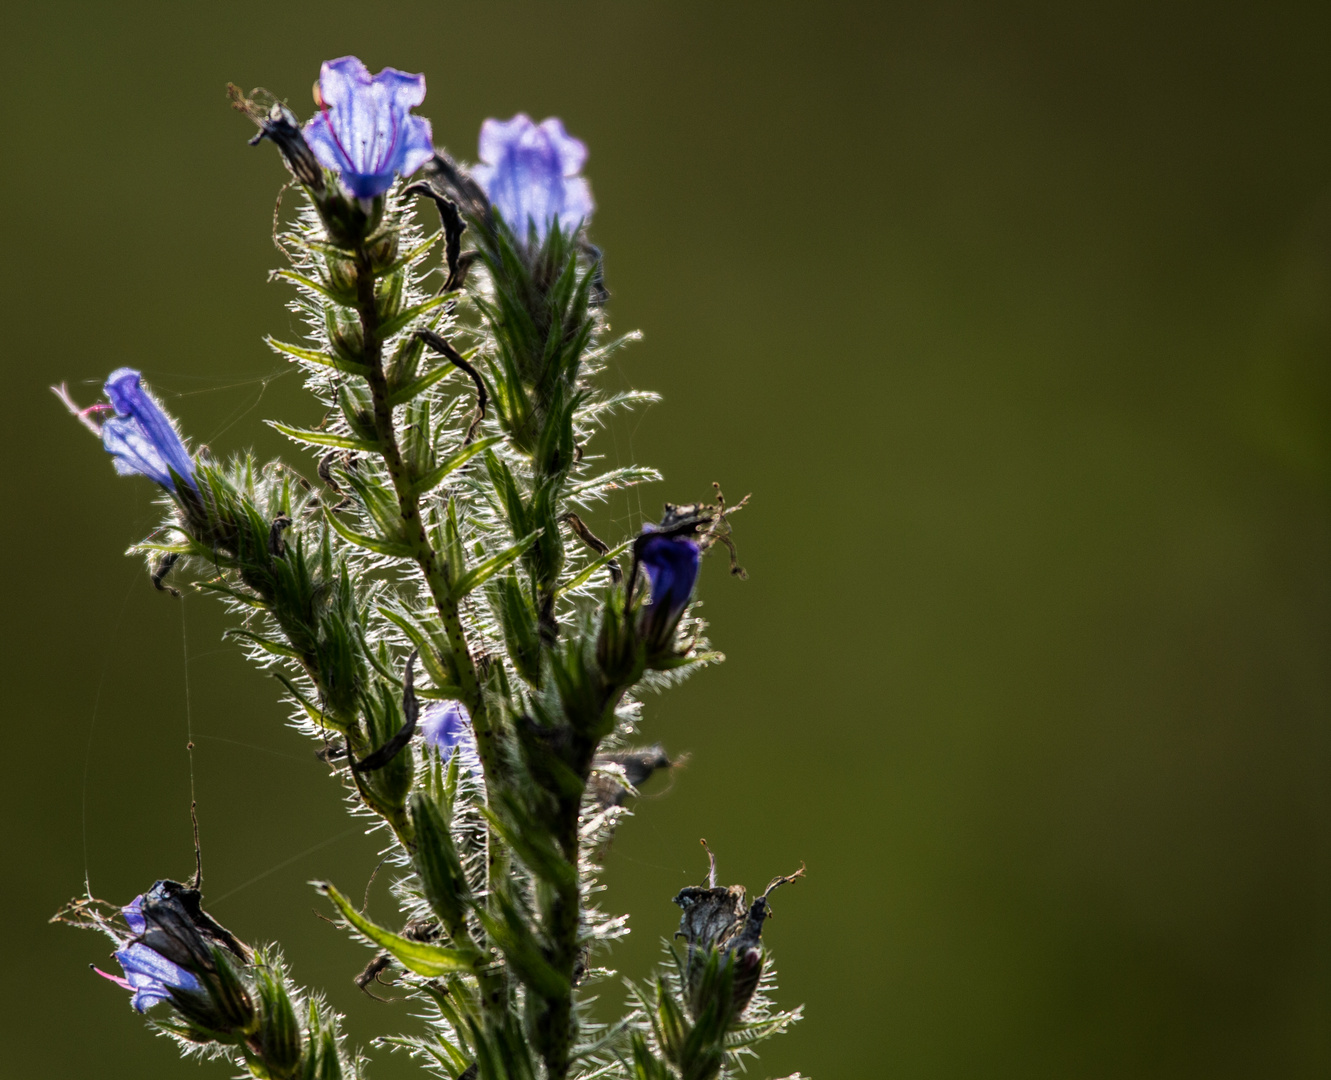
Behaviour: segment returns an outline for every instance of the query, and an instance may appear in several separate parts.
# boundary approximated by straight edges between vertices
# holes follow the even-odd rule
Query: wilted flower
[[[54,389],[75,415],[102,439],[105,449],[113,455],[116,471],[122,475],[143,474],[174,493],[178,478],[197,491],[194,475],[194,464],[171,420],[141,384],[141,373],[129,368],[119,368],[109,376],[103,388],[111,404],[99,404],[80,410],[63,386]],[[99,426],[93,416],[115,412]]]
[[[304,126],[304,136],[321,164],[337,172],[349,192],[358,199],[371,199],[391,188],[395,174],[411,175],[434,155],[430,121],[410,113],[410,109],[421,104],[426,92],[425,77],[387,67],[374,77],[357,57],[347,56],[322,64],[317,94],[320,111]]]
[[[695,1016],[702,1012],[709,987],[705,975],[710,954],[717,950],[725,960],[734,964],[728,1008],[736,1015],[741,1014],[751,1001],[761,977],[764,957],[761,936],[764,923],[771,911],[769,896],[778,887],[792,882],[805,875],[803,866],[793,874],[774,878],[765,891],[750,904],[746,904],[746,890],[741,886],[721,887],[717,885],[715,859],[709,850],[709,873],[705,885],[682,889],[673,900],[683,911],[677,936],[686,939],[687,955],[684,973],[691,1006]]]
[[[140,1014],[159,1002],[171,999],[170,989],[200,991],[202,987],[198,979],[191,973],[140,942],[130,940],[114,954],[125,974],[122,978],[94,968],[102,976],[133,992],[131,1004]],[[141,910],[144,897],[140,895],[121,910],[132,934],[137,937],[145,932],[147,924]]]
[[[461,703],[451,701],[432,703],[422,711],[419,722],[427,746],[436,751],[444,763],[448,762],[456,749],[459,755],[459,766],[477,779],[483,777],[483,769],[469,715],[465,707]]]
[[[575,228],[590,217],[594,206],[587,181],[577,175],[588,157],[585,144],[567,134],[561,120],[552,116],[538,125],[521,112],[508,121],[488,119],[482,125],[479,143],[481,163],[470,172],[520,241],[526,240],[529,224],[534,225],[538,240],[543,241],[557,217],[562,229]]]
[[[651,589],[651,600],[643,609],[640,626],[643,635],[652,651],[662,650],[670,645],[674,631],[691,597],[700,566],[700,545],[688,537],[674,537],[646,531],[636,545],[637,559],[647,574]]]

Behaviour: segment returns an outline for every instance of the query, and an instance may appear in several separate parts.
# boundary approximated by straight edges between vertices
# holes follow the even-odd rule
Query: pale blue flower
[[[575,229],[590,218],[594,206],[587,180],[577,175],[588,157],[585,144],[567,134],[561,120],[552,116],[538,125],[521,112],[508,121],[488,119],[482,125],[479,143],[481,163],[470,172],[519,241],[527,240],[529,225],[534,225],[538,240],[543,241],[557,218],[563,230]]]
[[[410,109],[422,103],[426,92],[425,77],[387,67],[374,77],[357,57],[349,56],[323,63],[318,86],[319,112],[302,129],[305,139],[322,165],[337,172],[348,191],[358,199],[370,199],[388,190],[397,174],[408,177],[433,157],[434,151],[430,121],[410,113]]]
[[[437,752],[445,764],[456,750],[459,755],[459,767],[478,779],[483,776],[483,769],[469,715],[465,707],[460,702],[433,702],[422,711],[419,722],[424,735],[426,745]]]
[[[119,368],[107,378],[104,389],[115,415],[104,421],[100,430],[104,448],[113,455],[116,471],[122,475],[140,474],[147,476],[172,492],[176,491],[175,481],[177,477],[197,491],[194,475],[194,464],[171,420],[142,386],[140,373],[130,368]]]

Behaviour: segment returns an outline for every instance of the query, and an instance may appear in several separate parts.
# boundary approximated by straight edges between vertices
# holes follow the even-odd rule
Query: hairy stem
[[[430,544],[420,510],[420,504],[398,443],[383,365],[383,345],[375,293],[376,277],[366,244],[357,247],[357,308],[363,335],[363,357],[368,369],[367,379],[372,401],[376,440],[396,495],[405,538],[431,594],[450,647],[465,705],[469,710],[488,789],[500,768],[496,733],[487,712],[483,685],[470,651],[457,602],[451,594],[451,570]],[[506,978],[501,970],[493,969],[479,976],[482,1006],[491,1017],[502,1013],[507,1004]],[[493,893],[494,875],[506,871],[492,853],[487,858],[487,873]],[[496,836],[487,835],[488,853],[500,851]]]

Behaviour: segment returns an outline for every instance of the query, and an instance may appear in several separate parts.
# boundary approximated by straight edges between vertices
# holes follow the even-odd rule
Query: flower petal
[[[135,935],[142,934],[146,929],[146,920],[142,914],[141,909],[144,897],[141,893],[127,905],[122,908],[122,913],[131,932]]]
[[[175,492],[172,471],[195,488],[193,461],[168,416],[142,386],[140,372],[130,368],[119,368],[107,378],[104,389],[117,414],[102,425],[103,446],[115,456],[115,467],[120,475],[139,474],[146,475],[169,490]]]
[[[483,769],[469,715],[465,707],[457,702],[437,702],[429,705],[422,711],[419,722],[427,745],[438,753],[445,764],[450,760],[455,749],[459,755],[459,767],[478,779],[483,775]]]
[[[388,67],[373,77],[360,59],[350,56],[323,63],[319,83],[320,111],[302,130],[319,163],[339,173],[345,187],[357,198],[371,198],[389,189],[396,174],[411,175],[434,155],[430,121],[409,114],[409,110],[423,102],[426,91],[425,78]]]
[[[158,984],[182,989],[199,990],[202,986],[194,975],[140,942],[132,942],[114,954],[120,964],[130,985],[137,988]]]
[[[538,241],[543,241],[556,219],[562,231],[576,230],[590,217],[593,207],[588,181],[576,175],[588,156],[585,144],[568,135],[561,120],[552,116],[537,126],[526,114],[520,113],[507,121],[487,119],[481,127],[479,151],[482,162],[471,174],[520,243],[525,243],[533,227]]]
[[[540,127],[561,164],[563,177],[575,177],[584,165],[588,156],[588,150],[585,143],[568,135],[561,119],[553,116],[543,121]]]

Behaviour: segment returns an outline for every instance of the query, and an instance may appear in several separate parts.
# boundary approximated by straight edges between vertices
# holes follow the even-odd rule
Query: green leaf
[[[348,260],[354,259],[356,255],[354,250],[342,248],[325,241],[312,240],[296,232],[284,232],[280,237],[285,241],[303,249],[317,252],[323,254],[332,254]]]
[[[568,992],[569,984],[559,971],[547,960],[535,936],[515,907],[500,892],[494,895],[501,914],[497,917],[481,907],[476,908],[476,915],[486,932],[503,953],[514,971],[522,981],[539,995],[548,999],[555,999]]]
[[[506,568],[518,559],[533,545],[540,535],[542,530],[537,530],[472,568],[456,581],[451,590],[452,599],[456,602],[499,572]]]
[[[378,451],[377,444],[352,437],[317,431],[293,428],[276,421],[268,420],[267,424],[293,440],[314,444],[374,453]]]
[[[341,732],[346,732],[346,726],[338,721],[336,717],[312,703],[286,674],[276,669],[271,669],[270,674],[280,682],[291,696],[296,699],[304,709],[310,720],[320,728],[327,728]]]
[[[416,648],[422,663],[441,695],[454,700],[462,700],[462,689],[453,684],[453,678],[441,663],[439,648],[428,633],[416,624],[404,613],[386,606],[378,606],[378,612],[401,629]],[[426,696],[425,692],[418,688],[418,694]]]
[[[604,497],[606,492],[620,489],[648,482],[656,482],[662,479],[661,474],[654,468],[638,466],[628,466],[615,469],[596,477],[585,480],[571,486],[568,491],[568,498],[586,497],[587,495]]]
[[[477,454],[502,441],[503,436],[489,436],[462,447],[447,458],[440,465],[413,481],[411,487],[412,493],[418,496],[423,495],[432,490],[445,478]]]
[[[601,569],[631,546],[634,539],[630,538],[597,559],[587,566],[571,580],[558,589],[556,595],[561,596],[585,584],[597,571]]]
[[[443,363],[423,376],[393,391],[388,398],[390,406],[403,404],[456,371],[461,370],[448,363]],[[478,348],[472,348],[461,354],[468,362],[476,355]]]
[[[430,979],[454,973],[475,973],[480,958],[472,952],[412,941],[378,926],[360,914],[354,907],[330,882],[313,882],[315,888],[330,898],[346,920],[360,933],[391,954],[410,971]]]
[[[251,642],[270,654],[298,660],[302,659],[301,654],[291,647],[274,640],[241,628],[230,628],[223,633],[223,638],[238,638]]]
[[[356,532],[344,525],[333,511],[329,509],[327,517],[334,530],[346,540],[356,546],[374,553],[396,558],[413,558],[413,553],[405,543],[398,543]]]
[[[339,295],[325,285],[308,277],[289,270],[280,270],[275,272],[270,276],[284,279],[309,289],[340,306],[354,306],[354,300]]]
[[[416,247],[398,258],[395,262],[376,273],[376,278],[386,278],[423,256],[444,234],[440,231],[433,234]]]
[[[378,328],[379,337],[381,341],[386,340],[406,326],[416,317],[445,303],[454,298],[456,294],[444,294],[422,302],[404,310],[393,318],[385,321]]]
[[[370,369],[367,365],[338,357],[330,356],[326,353],[279,341],[270,335],[263,340],[276,352],[304,361],[360,376],[367,376]]]
[[[218,593],[236,601],[261,610],[267,610],[270,606],[258,596],[242,592],[218,581],[192,582],[194,588]]]

